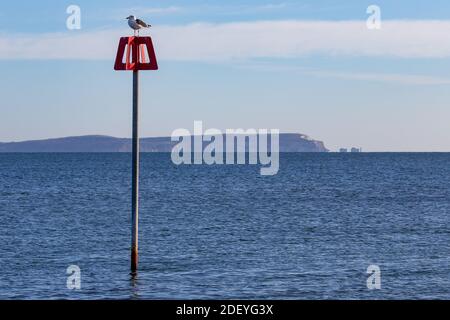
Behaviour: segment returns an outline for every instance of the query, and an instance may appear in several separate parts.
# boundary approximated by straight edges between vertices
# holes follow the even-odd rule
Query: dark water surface
[[[140,272],[134,281],[129,275],[130,215],[130,154],[0,154],[0,299],[196,298],[361,299],[450,298],[450,154],[282,154],[279,174],[271,177],[259,175],[260,166],[174,166],[168,154],[143,154],[141,161],[140,250]],[[81,291],[70,291],[66,287],[68,265],[78,265],[81,269]],[[368,290],[366,268],[372,264],[380,265],[382,290]]]

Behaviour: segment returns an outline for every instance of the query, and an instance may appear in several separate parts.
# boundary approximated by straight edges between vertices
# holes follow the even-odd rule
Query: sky
[[[321,141],[333,152],[342,147],[360,147],[367,151],[450,151],[450,1],[405,0],[389,1],[373,0],[243,1],[176,1],[46,0],[25,2],[1,1],[0,9],[0,141],[5,142],[96,134],[126,137],[131,135],[131,96],[132,76],[130,72],[116,72],[113,68],[119,37],[132,35],[124,17],[133,14],[152,24],[152,28],[142,34],[152,36],[160,70],[140,72],[141,136],[169,136],[175,129],[186,128],[192,132],[194,120],[202,120],[204,128],[233,129],[278,129],[282,132],[299,132]],[[69,30],[66,25],[69,5],[78,5],[81,11],[81,29]],[[366,11],[370,5],[378,5],[381,15],[381,29],[369,29],[366,23],[371,14]]]

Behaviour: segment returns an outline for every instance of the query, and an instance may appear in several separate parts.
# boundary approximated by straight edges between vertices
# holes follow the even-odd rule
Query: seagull
[[[139,19],[136,19],[134,15],[131,15],[126,18],[128,20],[128,24],[134,31],[134,36],[136,36],[136,31],[137,31],[139,37],[139,30],[143,28],[148,28],[152,26]]]

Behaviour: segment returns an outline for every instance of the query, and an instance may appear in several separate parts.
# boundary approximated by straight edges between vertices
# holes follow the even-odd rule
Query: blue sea
[[[169,154],[141,154],[139,273],[133,278],[129,273],[130,233],[130,202],[131,154],[0,154],[0,299],[450,299],[450,153],[281,154],[279,173],[274,176],[260,176],[259,165],[173,165]],[[81,290],[68,290],[67,285],[67,267],[78,265],[81,273]],[[376,264],[380,269],[381,289],[368,290],[367,267]]]

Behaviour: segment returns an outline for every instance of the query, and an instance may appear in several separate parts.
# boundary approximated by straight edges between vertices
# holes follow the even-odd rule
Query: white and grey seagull
[[[139,19],[136,19],[134,15],[131,15],[126,18],[128,21],[128,25],[134,30],[134,34],[136,37],[136,30],[139,37],[139,30],[143,28],[148,28],[152,26]]]

